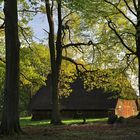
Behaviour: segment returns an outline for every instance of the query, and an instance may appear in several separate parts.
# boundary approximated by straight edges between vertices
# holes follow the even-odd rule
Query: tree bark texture
[[[19,101],[19,54],[20,44],[18,34],[18,24],[17,5],[17,0],[5,0],[4,3],[5,24],[5,35],[6,55],[6,72],[5,85],[4,98],[3,113],[2,120],[0,128],[0,133],[4,135],[9,135],[22,132],[21,131],[19,121],[18,103]]]
[[[138,82],[139,94],[140,97],[140,1],[138,1],[137,15],[137,30],[136,35],[137,33],[136,44],[136,48],[138,60]]]
[[[54,25],[53,10],[51,5],[50,4],[50,0],[46,0],[45,3],[46,3],[46,7],[47,17],[49,25],[49,46],[50,54],[51,68],[52,84],[52,114],[51,123],[54,124],[60,124],[61,122],[60,116],[59,105],[58,88],[58,68],[57,70],[58,66],[56,64],[56,49],[54,35]]]

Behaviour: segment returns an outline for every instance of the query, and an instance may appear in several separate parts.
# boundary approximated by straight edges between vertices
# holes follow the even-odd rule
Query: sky
[[[44,29],[47,31],[49,31],[49,27],[47,19],[47,15],[46,14],[38,13],[34,16],[34,17],[32,21],[28,21],[30,22],[28,23],[31,28],[33,29],[34,35],[34,37],[35,35],[34,40],[38,42],[39,40],[40,38],[40,40],[47,39],[48,37],[48,33],[45,32]],[[54,15],[54,22],[55,26],[54,24],[55,32],[56,34],[57,28],[57,17],[56,19]]]
[[[47,38],[48,35],[47,34],[43,29],[47,30],[48,31],[49,30],[48,26],[47,17],[45,14],[38,13],[36,16],[34,16],[33,20],[29,22],[29,27],[30,25],[33,30],[34,34],[35,38],[34,36],[34,38],[36,41],[40,41],[37,39],[38,38],[40,39],[41,40],[45,38]],[[36,38],[35,37],[37,37],[37,38]]]

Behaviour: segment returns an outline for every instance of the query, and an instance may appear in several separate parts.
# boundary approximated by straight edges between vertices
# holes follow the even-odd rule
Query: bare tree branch
[[[25,40],[28,45],[29,48],[33,51],[30,45],[30,43],[27,38],[26,36],[27,34],[23,27],[19,26],[20,30],[21,28],[21,33]]]
[[[5,28],[5,21],[1,24],[0,29],[0,30]]]
[[[137,17],[137,15],[131,8],[126,0],[124,0],[125,3],[127,7],[130,11],[131,13]]]
[[[6,28],[4,27],[5,25],[5,21],[3,17],[0,17],[1,20],[3,20],[3,22],[0,26],[0,30]]]
[[[70,15],[74,13],[75,12],[71,12],[62,18],[62,22]]]
[[[84,66],[84,65],[76,62],[71,58],[64,56],[62,56],[62,59],[70,62],[75,65],[77,72],[78,73],[82,71],[79,70],[79,66],[81,66],[86,72],[87,70]]]
[[[104,0],[105,2],[111,5],[119,11],[131,24],[136,28],[137,28],[136,25],[125,13],[114,4],[111,2],[107,0]]]
[[[74,47],[72,46],[77,47],[83,45],[87,45],[87,43],[71,43],[66,45],[65,46],[64,44],[63,49],[70,47]]]
[[[135,55],[132,53],[126,53],[125,56],[119,61],[124,61],[126,59],[130,58],[131,55]]]
[[[114,32],[119,39],[123,46],[132,53],[136,55],[137,55],[135,51],[134,51],[126,45],[126,44],[117,31],[115,27],[115,24],[110,20],[106,20],[108,21],[108,25],[111,30],[114,31]]]
[[[22,9],[23,10],[18,10],[18,12],[22,12],[25,13],[23,12],[35,13],[36,14],[40,12],[41,13],[43,12],[39,10],[34,10]]]
[[[51,8],[51,14],[52,16],[53,12],[54,0],[52,0],[52,4],[50,10]]]
[[[138,8],[137,6],[136,1],[137,0],[133,0],[133,4],[134,6],[136,12]]]
[[[89,45],[87,46],[94,45],[92,41],[87,42],[89,43],[72,43],[64,45],[63,46],[62,48],[64,49],[70,47],[75,47]]]
[[[77,48],[79,52],[83,54],[84,54],[84,52],[81,46],[77,47],[76,50]]]
[[[70,19],[68,20],[64,23],[62,25],[62,30],[63,34],[62,38],[62,42],[65,42],[63,41],[64,39],[66,34],[65,31],[68,31],[68,34],[70,42],[72,42],[71,39],[71,33],[70,28],[68,24],[71,20]]]
[[[6,61],[2,58],[0,58],[0,61],[4,63],[6,63]]]
[[[125,71],[129,68],[132,70],[134,69],[130,66],[133,64],[134,66],[134,61],[137,57],[136,55],[132,60],[128,60],[130,59],[130,56],[126,56],[127,61],[126,59],[127,66],[122,70]]]
[[[136,38],[136,34],[135,34],[131,32],[124,32],[120,34],[123,35],[127,34],[131,35]]]
[[[2,17],[0,17],[0,19],[4,21],[5,19]]]
[[[42,29],[48,34],[49,34],[49,31],[45,30],[47,29]]]
[[[33,81],[25,76],[24,74],[20,72],[20,75],[24,77],[25,79],[31,83],[39,84],[37,82]],[[21,80],[20,79],[20,81],[21,81]]]

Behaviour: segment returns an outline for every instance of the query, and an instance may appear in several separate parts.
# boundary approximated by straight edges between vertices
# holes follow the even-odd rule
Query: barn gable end
[[[136,116],[138,114],[137,103],[136,105],[136,100],[132,100],[118,99],[117,104],[115,110],[115,114],[119,116],[120,117],[129,118],[127,117]]]

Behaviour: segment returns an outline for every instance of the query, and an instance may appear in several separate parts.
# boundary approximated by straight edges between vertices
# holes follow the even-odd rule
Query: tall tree
[[[61,122],[59,108],[58,91],[58,82],[59,76],[58,78],[59,72],[59,67],[60,69],[59,65],[61,64],[61,56],[60,58],[61,52],[59,55],[57,52],[57,59],[56,57],[55,40],[54,35],[55,37],[54,26],[54,22],[53,11],[54,1],[52,0],[53,1],[47,0],[45,0],[47,16],[49,25],[49,46],[50,54],[51,68],[52,84],[52,118],[51,123],[56,124],[62,123]],[[60,49],[61,46],[58,45],[61,45],[60,38],[61,40],[61,29],[58,28],[58,34],[60,34],[60,37],[57,36],[57,46],[56,46],[58,51],[62,51]],[[58,6],[59,8],[57,9],[59,9],[62,7]],[[52,4],[49,3],[52,2]],[[60,12],[60,14],[59,17],[61,14]],[[59,24],[61,24],[60,22]],[[56,62],[57,60],[57,64]]]
[[[7,135],[21,132],[19,121],[18,105],[19,99],[19,54],[20,44],[18,36],[18,24],[17,5],[17,0],[5,0],[4,3],[5,24],[5,35],[6,55],[6,72],[5,85],[4,98],[3,113],[2,120],[0,128],[0,133],[4,135]]]
[[[62,17],[62,0],[55,0],[57,1],[51,0],[45,0],[47,17],[49,25],[49,42],[50,58],[51,64],[52,82],[52,118],[51,122],[54,124],[58,124],[61,123],[59,108],[59,95],[58,97],[59,89],[59,84],[61,67],[62,59],[64,59],[64,57],[62,55],[63,49],[66,49],[70,47],[77,47],[81,45],[92,45],[92,42],[84,43],[73,43],[70,39],[70,43],[66,44],[65,43],[64,39],[66,36],[66,34],[64,30],[70,30],[68,25],[69,20],[68,20],[64,23],[63,23],[66,17],[67,17],[71,14],[69,12],[69,14]],[[54,15],[54,6],[56,3],[57,11],[57,23],[58,21],[57,30],[57,34],[55,37],[54,26],[54,21],[55,19],[53,13]],[[70,31],[69,33],[69,38],[70,36]],[[56,41],[55,39],[56,36]]]

